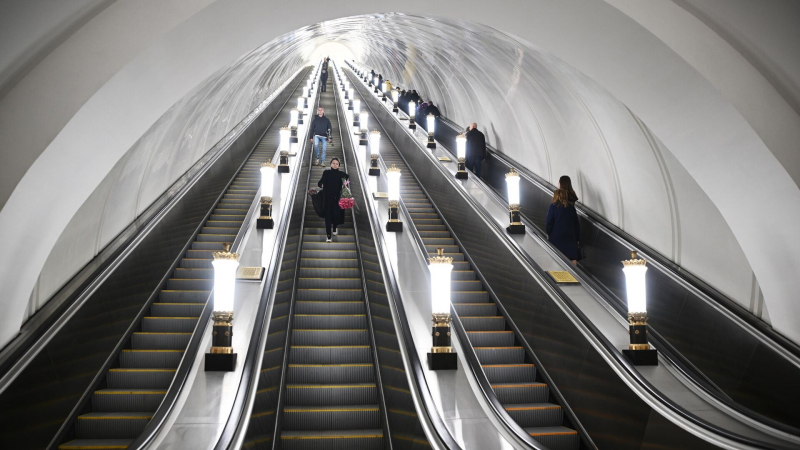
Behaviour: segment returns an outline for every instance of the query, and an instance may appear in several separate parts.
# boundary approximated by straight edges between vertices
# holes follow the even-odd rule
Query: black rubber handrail
[[[260,367],[258,363],[261,350],[261,337],[269,330],[270,318],[266,315],[269,308],[274,302],[272,288],[279,279],[281,261],[278,257],[284,251],[287,238],[294,201],[297,195],[306,195],[297,191],[302,164],[300,163],[292,174],[290,186],[292,186],[285,201],[276,236],[276,242],[273,248],[273,266],[268,274],[261,297],[243,368],[242,374],[232,408],[225,425],[215,445],[215,450],[226,450],[234,446],[237,435],[244,430],[249,423],[245,414],[245,410],[252,392],[257,385]],[[292,312],[296,290],[296,276],[295,276],[287,326],[286,346],[288,346]],[[305,138],[297,157],[300,162],[306,150]],[[282,388],[286,365],[286,360],[284,360],[281,385]],[[280,415],[276,414],[276,431],[278,426]],[[304,215],[300,223],[301,231],[304,223]],[[302,245],[302,233],[300,233],[299,245]],[[284,359],[289,355],[285,348]],[[300,259],[296,259],[296,270]],[[301,82],[305,79],[301,76]]]
[[[638,372],[635,368],[563,291],[553,279],[545,274],[544,270],[522,249],[517,242],[509,237],[505,231],[489,214],[482,205],[478,203],[469,195],[464,195],[464,199],[468,202],[486,224],[494,230],[514,253],[530,267],[537,275],[538,280],[548,285],[554,295],[560,299],[601,345],[608,355],[643,389],[665,407],[685,420],[707,431],[737,443],[763,449],[790,449],[791,447],[779,446],[748,438],[720,428],[696,416],[675,403],[669,398],[665,396]],[[452,176],[445,176],[446,180],[460,192]],[[426,151],[418,141],[414,140],[421,151]],[[443,170],[437,163],[438,170]]]
[[[411,371],[411,377],[417,381],[409,383],[411,388],[415,390],[422,403],[421,407],[425,412],[438,439],[447,448],[453,450],[461,450],[461,447],[453,437],[439,414],[426,379],[425,372],[414,344],[413,336],[408,321],[396,276],[391,265],[385,263],[386,257],[380,257],[384,278],[384,283],[390,295],[388,297],[397,312],[397,319],[399,323],[401,340],[407,354]],[[377,218],[377,213],[372,205],[365,196],[365,207],[374,232],[376,251],[379,255],[385,255],[387,251],[381,226]],[[368,184],[363,171],[359,170],[362,186]],[[348,130],[346,134],[352,151],[352,136]]]

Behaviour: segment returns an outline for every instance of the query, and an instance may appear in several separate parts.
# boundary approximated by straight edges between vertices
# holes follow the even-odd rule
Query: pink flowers
[[[339,207],[342,209],[349,209],[353,208],[355,204],[355,200],[352,198],[352,194],[348,187],[349,183],[349,180],[346,180],[343,184],[341,192],[341,197],[339,201]]]

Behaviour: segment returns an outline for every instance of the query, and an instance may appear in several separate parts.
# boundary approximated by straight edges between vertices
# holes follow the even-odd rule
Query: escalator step
[[[186,290],[190,291],[209,290],[213,287],[214,279],[206,279],[192,278],[180,279],[172,278],[167,280],[166,290]]]
[[[455,291],[455,290],[451,292],[451,301],[454,303],[487,303],[491,301],[489,297],[488,292],[484,291]]]
[[[208,242],[194,241],[191,245],[191,250],[206,250],[219,251],[223,251],[225,243],[223,242]]]
[[[373,383],[344,383],[340,384],[286,384],[286,404],[290,406],[318,406],[335,404],[348,405],[373,404],[377,402],[377,386]]]
[[[477,276],[473,270],[454,270],[451,272],[452,276],[451,280],[471,280],[476,279]]]
[[[331,345],[368,345],[367,329],[353,330],[313,330],[293,329],[291,339],[293,345],[304,345],[308,346]]]
[[[497,305],[493,303],[454,303],[453,305],[460,316],[492,316],[497,314]]]
[[[362,314],[350,314],[346,315],[326,314],[294,314],[294,327],[301,329],[362,329],[367,327],[366,319],[366,315]]]
[[[365,306],[363,301],[297,301],[295,305],[297,314],[363,314]]]
[[[525,354],[523,347],[481,347],[475,346],[474,349],[481,364],[520,364],[524,362]]]
[[[232,242],[236,239],[236,234],[206,234],[198,233],[196,240],[202,242]]]
[[[120,365],[124,368],[177,368],[180,361],[183,356],[184,350],[144,350],[124,349],[120,354]]]
[[[504,316],[460,316],[460,318],[466,331],[501,331],[505,329],[506,322]]]
[[[358,268],[347,268],[329,267],[325,268],[305,267],[301,267],[299,273],[299,277],[304,278],[352,278],[360,275]]]
[[[212,266],[213,259],[198,259],[184,258],[181,260],[180,267],[184,268],[209,269],[213,271],[213,264]]]
[[[162,290],[159,294],[159,302],[172,303],[199,303],[206,302],[209,298],[210,294],[210,290]]]
[[[343,278],[323,277],[300,277],[298,280],[298,289],[361,289],[362,285],[360,277]]]
[[[372,363],[370,348],[368,345],[320,345],[316,346],[302,345],[296,345],[291,347],[289,358],[290,363],[297,364],[327,364],[345,361],[352,363]]]
[[[510,347],[514,345],[515,337],[512,331],[488,331],[486,332],[478,331],[466,332],[473,347]]]
[[[356,251],[356,246],[355,242],[344,242],[338,241],[338,236],[336,236],[334,242],[303,242],[303,250],[319,250],[327,252],[334,250],[349,250]]]
[[[513,419],[523,428],[536,426],[539,427],[560,426],[563,421],[563,410],[561,406],[549,403],[536,403],[532,404],[507,404],[503,407]]]
[[[155,412],[167,391],[163,390],[133,389],[102,389],[104,390],[95,391],[92,398],[92,408],[94,412],[116,412],[120,411],[131,412]]]
[[[186,348],[191,338],[192,333],[188,332],[171,333],[169,332],[157,333],[135,332],[132,335],[131,347],[134,349],[149,349],[172,350],[181,350]]]
[[[145,332],[193,332],[197,321],[199,317],[157,317],[151,316],[149,317],[144,317],[142,323],[142,330]]]
[[[536,371],[535,365],[531,364],[493,364],[489,365],[483,365],[482,367],[490,383],[494,384],[505,383],[511,383],[530,382],[535,381]]]
[[[167,389],[171,383],[176,373],[176,369],[160,369],[146,368],[142,369],[122,368],[115,368],[109,370],[107,377],[108,387],[112,389],[131,389],[135,388],[148,389]]]
[[[556,426],[552,427],[533,427],[524,429],[533,439],[550,449],[555,450],[567,450],[574,449],[579,447],[580,441],[577,431],[561,426]]]
[[[320,257],[314,258],[304,257],[302,260],[302,264],[303,268],[324,268],[328,267],[347,268],[358,268],[358,259],[354,258],[318,258]]]
[[[547,385],[543,383],[503,383],[501,384],[493,384],[492,387],[496,395],[501,404],[514,403],[546,403],[549,395],[549,389]]]
[[[287,381],[291,383],[375,383],[374,370],[374,365],[370,363],[348,363],[346,364],[290,364],[288,368],[288,374]]]
[[[199,317],[206,303],[168,303],[156,302],[151,305],[151,315],[157,317]]]
[[[335,406],[298,407],[285,407],[283,411],[283,425],[285,430],[343,430],[354,429],[360,427],[381,428],[379,405],[337,405]]]
[[[135,439],[143,432],[145,427],[152,417],[152,415],[134,412],[95,412],[78,416],[76,424],[76,438],[81,439],[91,438],[94,439]]]
[[[363,293],[362,289],[297,289],[297,299],[301,301],[323,301],[327,300],[338,301],[353,301],[362,299]]]
[[[367,430],[343,430],[321,431],[284,431],[281,435],[281,448],[285,450],[317,450],[322,447],[328,450],[349,450],[353,449],[366,450],[379,450],[383,448],[383,429],[369,429]]]
[[[182,278],[213,279],[214,277],[213,265],[212,268],[188,268],[182,267],[176,268],[174,274],[174,278]]]
[[[58,450],[108,450],[127,449],[134,439],[77,439],[60,445]]]

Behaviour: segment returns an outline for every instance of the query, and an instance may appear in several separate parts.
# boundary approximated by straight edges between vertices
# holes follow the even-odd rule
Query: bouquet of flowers
[[[341,192],[341,196],[339,202],[339,207],[342,209],[352,209],[355,205],[355,201],[352,196],[352,194],[349,188],[349,179],[343,183]]]

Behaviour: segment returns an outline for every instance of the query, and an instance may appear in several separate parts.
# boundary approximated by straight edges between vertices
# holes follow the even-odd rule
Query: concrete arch
[[[316,46],[330,40],[342,43],[365,63],[382,70],[388,78],[416,87],[438,100],[447,115],[464,124],[475,117],[490,126],[488,137],[513,157],[538,173],[553,178],[563,173],[579,173],[581,195],[588,205],[613,220],[617,216],[627,231],[669,255],[674,251],[674,222],[663,174],[666,170],[677,191],[683,264],[741,303],[749,303],[753,268],[776,329],[800,343],[800,307],[794,301],[800,267],[793,224],[800,220],[800,194],[793,174],[799,171],[786,146],[800,129],[800,118],[769,87],[769,83],[748,69],[745,58],[716,65],[698,60],[675,38],[682,25],[691,24],[689,35],[700,39],[708,36],[708,29],[684,10],[674,11],[670,5],[651,8],[632,1],[431,2],[412,0],[397,6],[359,0],[340,5],[316,0],[304,4],[302,14],[293,5],[244,0],[238,2],[190,1],[184,9],[163,7],[157,34],[144,36],[141,44],[119,49],[120,41],[101,42],[115,24],[133,30],[151,18],[142,12],[152,4],[116,2],[98,14],[47,57],[0,100],[0,136],[4,158],[31,151],[39,156],[25,167],[19,182],[2,195],[9,198],[0,212],[0,227],[10,246],[0,259],[0,283],[7,293],[0,343],[7,343],[22,320],[39,274],[42,280],[64,278],[66,271],[44,272],[49,258],[87,261],[92,252],[78,244],[80,226],[92,231],[97,247],[114,235],[114,229],[140,212],[213,143],[266,97],[270,89],[308,59]],[[437,67],[445,57],[455,60],[476,46],[485,50],[478,58],[492,63],[455,83],[446,77],[447,67]],[[766,94],[755,104],[738,95],[722,74],[733,69],[746,75],[737,85],[754,86]],[[620,191],[626,208],[620,209],[607,154],[599,152],[593,116],[618,164]],[[14,114],[43,110],[62,96],[69,100],[57,118],[29,114],[30,120],[21,122]],[[92,63],[106,68],[88,87],[84,80],[58,77],[58,68],[70,67],[75,73],[93,74]],[[764,197],[741,180],[768,180],[781,197]],[[90,39],[104,51],[80,61],[68,61]],[[89,216],[109,205],[122,205],[119,213],[105,213],[119,221],[92,222]],[[644,123],[664,157],[660,165],[640,127]],[[191,112],[204,101],[219,102],[219,114]],[[583,112],[558,81],[563,80],[587,106]],[[116,185],[117,175],[127,170],[133,190]],[[672,27],[652,22],[667,7]],[[528,125],[536,120],[542,127],[542,136],[531,139]],[[24,146],[26,133],[43,133],[52,140],[40,139]],[[40,199],[59,191],[59,202],[44,203]],[[104,66],[104,52],[114,53],[115,63]],[[539,89],[522,76],[529,73],[542,85]],[[401,13],[373,14],[377,9],[399,9]],[[728,52],[724,39],[710,43]],[[464,98],[465,85],[478,100]],[[505,48],[518,58],[500,58]],[[48,98],[30,94],[41,87]],[[206,129],[203,139],[186,139]],[[764,210],[774,219],[766,223],[761,219]],[[781,126],[766,122],[776,114]],[[390,36],[389,31],[401,31],[402,39]],[[513,115],[514,120],[500,123],[500,117]]]

